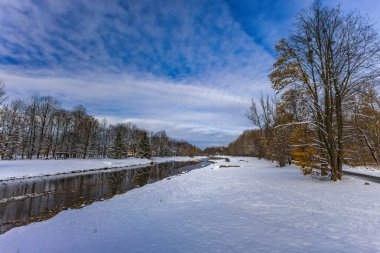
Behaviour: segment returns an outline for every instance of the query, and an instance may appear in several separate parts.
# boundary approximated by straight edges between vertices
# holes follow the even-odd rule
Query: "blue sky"
[[[212,145],[225,145],[234,139],[244,130],[252,127],[244,115],[252,99],[272,91],[267,76],[274,61],[274,45],[279,39],[288,35],[297,13],[311,4],[312,0],[258,0],[176,0],[132,0],[128,1],[106,0],[1,0],[0,5],[0,78],[5,82],[9,96],[13,98],[27,98],[34,94],[51,95],[59,99],[65,107],[69,108],[77,104],[83,104],[91,114],[100,119],[107,118],[110,123],[132,122],[151,131],[166,130],[170,136],[189,141],[201,147]],[[352,10],[356,9],[374,19],[376,28],[380,27],[377,13],[380,9],[380,0],[341,0],[342,9]],[[326,4],[336,4],[340,1],[325,1]]]

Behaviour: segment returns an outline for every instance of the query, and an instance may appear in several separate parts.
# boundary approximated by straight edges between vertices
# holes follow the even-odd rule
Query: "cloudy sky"
[[[224,0],[73,0],[0,0],[0,79],[5,82],[10,98],[27,98],[34,94],[51,95],[59,99],[66,109],[82,103],[90,113],[98,118],[107,118],[110,123],[132,122],[151,131],[166,130],[170,136],[189,141],[201,147],[228,144],[244,130],[252,127],[245,117],[251,99],[272,92],[267,76],[275,57],[273,47],[276,42],[290,33],[297,13],[308,7],[313,0]],[[321,1],[331,5],[341,3],[343,9],[360,11],[373,19],[376,28],[380,28],[379,22],[380,0],[342,0],[338,1]]]

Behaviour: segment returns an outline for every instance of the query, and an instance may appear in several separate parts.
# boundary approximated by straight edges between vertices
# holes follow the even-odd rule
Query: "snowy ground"
[[[116,160],[114,159],[78,159],[56,160],[4,160],[0,161],[0,180],[5,180],[11,178],[20,178],[37,176],[48,175],[52,175],[62,173],[78,172],[93,169],[108,168],[112,168],[136,165],[148,164],[152,161],[156,162],[175,161],[185,161],[199,159],[200,157],[191,158],[189,157],[156,157],[151,160],[149,159],[132,158]]]
[[[346,176],[342,182],[318,181],[301,175],[295,167],[277,168],[269,162],[252,158],[232,158],[229,163],[220,160],[213,165],[133,190],[106,201],[96,203],[78,210],[63,211],[50,220],[14,229],[0,236],[0,252],[12,253],[37,252],[169,252],[370,252],[380,252],[380,184],[365,185],[363,180]],[[223,167],[227,165],[236,165],[241,167]]]

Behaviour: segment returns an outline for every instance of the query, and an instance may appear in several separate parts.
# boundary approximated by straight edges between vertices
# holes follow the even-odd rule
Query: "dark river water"
[[[116,195],[124,193],[129,190],[173,176],[206,166],[210,164],[206,159],[199,162],[169,162],[145,166],[138,166],[108,170],[79,173],[56,176],[39,177],[28,179],[13,180],[0,182],[0,234],[4,233],[15,227],[49,219],[61,211],[71,208],[81,208],[94,202],[111,198]]]

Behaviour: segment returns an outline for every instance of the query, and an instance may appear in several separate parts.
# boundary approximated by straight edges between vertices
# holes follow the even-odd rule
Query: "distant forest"
[[[0,86],[0,159],[37,159],[60,158],[115,158],[119,159],[131,156],[135,157],[166,156],[193,156],[201,152],[199,148],[184,141],[179,141],[171,138],[163,131],[156,133],[149,133],[131,123],[109,125],[105,119],[100,121],[87,113],[86,108],[80,105],[75,107],[71,110],[64,109],[57,100],[50,96],[33,96],[27,100],[16,100],[8,101],[3,82]]]

